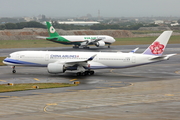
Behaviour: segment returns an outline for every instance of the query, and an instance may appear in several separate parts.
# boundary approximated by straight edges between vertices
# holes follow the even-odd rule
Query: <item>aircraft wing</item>
[[[103,39],[94,39],[93,42],[97,42]]]
[[[88,45],[92,43],[95,43],[103,39],[91,39],[86,41],[86,45]]]
[[[59,63],[70,64],[83,64],[88,62],[89,61],[93,60],[95,58],[96,54],[92,56],[91,57],[85,60],[78,60],[64,61],[58,61],[55,63]]]

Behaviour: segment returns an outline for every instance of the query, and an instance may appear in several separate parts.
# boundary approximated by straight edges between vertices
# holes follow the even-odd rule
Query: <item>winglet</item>
[[[171,35],[172,35],[172,31],[164,31],[150,46],[141,54],[146,54],[150,55],[161,56],[163,53],[168,42]]]
[[[135,48],[135,49],[129,52],[130,53],[134,53],[140,48]]]
[[[50,37],[54,37],[59,36],[59,35],[51,24],[50,22],[46,22],[47,27],[49,34]]]
[[[88,59],[86,60],[89,61],[90,61],[94,59],[97,54],[96,54],[92,56]]]

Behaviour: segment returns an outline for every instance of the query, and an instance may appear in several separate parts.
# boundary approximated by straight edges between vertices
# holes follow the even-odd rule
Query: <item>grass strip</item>
[[[71,45],[65,45],[52,42],[45,40],[0,40],[0,47],[1,49],[6,48],[31,48],[48,47],[60,47],[73,46]],[[155,36],[151,36],[149,37],[140,37],[124,38],[115,38],[116,40],[117,41],[112,44],[113,45],[131,45],[150,44],[159,36],[153,37]],[[180,36],[171,36],[169,43],[170,44],[179,44],[180,42]]]
[[[60,83],[26,83],[28,84],[24,83],[22,84],[14,84],[13,86],[6,84],[1,84],[0,87],[0,92],[6,92],[21,91],[28,90],[32,90],[36,89],[35,86],[38,86],[38,89],[43,89],[54,88],[69,87],[73,86],[77,86],[76,84]]]
[[[150,44],[155,40],[158,38],[153,36],[151,37],[142,37],[128,38],[116,38],[116,42],[111,45],[137,45],[146,44]],[[170,40],[169,40],[168,44],[180,44],[180,36],[171,36]]]
[[[6,65],[5,64],[4,65],[2,61],[7,57],[0,57],[0,66]]]

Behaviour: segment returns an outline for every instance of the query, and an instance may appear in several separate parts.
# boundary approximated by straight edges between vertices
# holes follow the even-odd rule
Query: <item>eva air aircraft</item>
[[[52,23],[46,22],[49,34],[49,37],[44,37],[40,36],[37,38],[41,38],[54,42],[67,45],[74,45],[73,48],[77,48],[81,47],[85,48],[89,48],[88,45],[95,45],[97,47],[102,47],[106,45],[107,43],[109,49],[110,47],[110,46],[114,41],[115,43],[115,39],[113,37],[105,35],[77,35],[65,36],[61,36],[59,35],[51,24]]]

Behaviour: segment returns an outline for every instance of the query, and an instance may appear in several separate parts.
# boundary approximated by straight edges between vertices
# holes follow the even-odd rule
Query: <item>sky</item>
[[[153,17],[162,16],[167,16],[167,17],[171,16],[176,17],[174,16],[180,17],[180,0],[0,0],[0,17],[22,17],[26,16],[30,17],[37,16],[41,14],[43,14],[47,16],[48,17],[78,17],[85,16],[90,13],[93,17],[97,17],[98,15],[98,9],[100,12],[100,16],[107,17],[148,17],[155,16]]]

